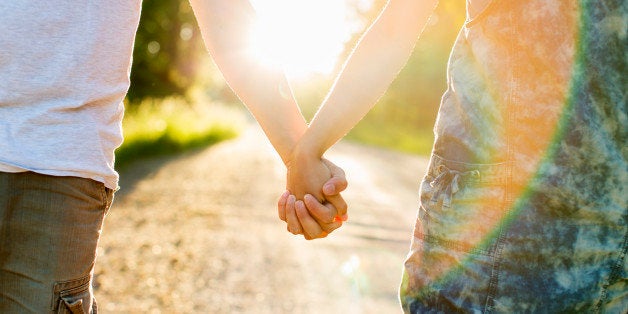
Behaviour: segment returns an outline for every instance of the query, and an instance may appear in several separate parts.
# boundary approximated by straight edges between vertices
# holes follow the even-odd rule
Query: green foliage
[[[442,0],[420,38],[414,51],[408,62],[397,78],[370,113],[351,132],[348,137],[355,140],[392,148],[423,155],[429,154],[432,146],[433,138],[432,131],[442,96],[447,87],[447,64],[450,50],[464,20],[465,15],[464,1]],[[391,136],[387,141],[382,138],[382,133]]]
[[[217,105],[209,106],[199,105],[193,106],[180,99],[168,98],[163,100],[145,99],[139,106],[128,108],[123,121],[125,140],[123,144],[116,152],[116,168],[121,169],[131,161],[140,158],[177,153],[187,150],[213,144],[217,142],[235,137],[244,122],[241,114],[227,107]]]
[[[399,151],[404,152],[422,155],[428,155],[432,149],[433,141],[433,133],[428,129],[406,125],[401,125],[387,124],[384,126],[380,123],[375,122],[371,119],[365,119],[345,137],[346,139],[357,142],[388,148]]]
[[[188,147],[213,142],[212,138],[195,135],[196,140],[188,139],[177,128],[191,124],[185,119],[175,122],[178,111],[185,112],[191,108],[186,102],[194,102],[198,97],[210,98],[211,102],[234,103],[238,102],[211,61],[205,49],[191,9],[187,0],[144,0],[141,20],[136,39],[130,89],[128,96],[128,111],[125,120],[126,143],[118,150],[117,164],[121,164],[140,155],[151,155],[181,150],[183,146]],[[348,135],[349,139],[415,153],[428,154],[433,140],[432,129],[442,94],[446,87],[446,65],[450,49],[464,19],[464,0],[441,0],[432,21],[422,35],[408,63],[376,106]],[[293,82],[295,93],[306,116],[311,118],[332,84],[332,77],[314,77],[305,82]],[[366,25],[376,17],[386,0],[375,0],[371,10],[359,5],[364,1],[354,0],[357,15],[362,17]],[[158,99],[172,96],[179,97],[176,102],[179,109],[160,108]],[[361,34],[356,34],[351,42],[347,43],[345,58]],[[157,122],[143,116],[160,116]]]
[[[127,98],[133,104],[146,97],[160,98],[172,95],[185,95],[186,90],[194,83],[197,78],[199,69],[198,64],[207,55],[191,8],[187,0],[143,0],[141,18],[136,37],[131,75],[131,84]]]

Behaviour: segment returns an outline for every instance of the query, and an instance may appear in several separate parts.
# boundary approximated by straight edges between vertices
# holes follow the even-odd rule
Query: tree
[[[131,85],[127,97],[132,104],[146,97],[161,98],[176,95],[184,95],[196,79],[199,73],[197,65],[202,58],[206,58],[206,52],[191,8],[187,0],[144,0],[140,21],[136,37],[131,75]]]

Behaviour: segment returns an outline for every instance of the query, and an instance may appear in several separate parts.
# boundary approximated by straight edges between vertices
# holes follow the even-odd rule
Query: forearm
[[[373,24],[365,33],[348,59],[328,96],[310,125],[299,146],[310,153],[320,156],[331,146],[341,138],[370,110],[385,91],[407,61],[418,37],[425,25],[438,0],[391,0],[387,5]]]
[[[279,68],[265,67],[256,62],[249,50],[249,39],[250,25],[255,21],[255,13],[248,0],[190,0],[203,35],[206,46],[230,87],[253,114],[284,162],[286,162],[296,143],[307,128],[304,118],[299,110],[283,70]]]

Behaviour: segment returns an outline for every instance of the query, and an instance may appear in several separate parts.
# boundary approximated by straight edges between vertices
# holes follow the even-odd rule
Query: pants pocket
[[[86,314],[94,312],[95,314],[95,303],[93,300],[93,295],[91,289],[91,274],[82,278],[74,280],[59,282],[55,283],[54,290],[54,295],[53,302],[54,312],[60,314]]]
[[[401,290],[401,300],[405,310],[414,313],[473,311],[483,311],[493,298],[499,257],[499,249],[500,225],[505,214],[504,201],[506,196],[505,181],[506,164],[472,164],[447,160],[433,154],[428,172],[421,185],[421,204],[415,229],[411,251],[405,262],[405,272]]]
[[[505,205],[506,189],[506,164],[473,164],[450,161],[434,155],[427,175],[421,185],[421,203],[419,216],[421,228],[417,229],[415,235],[431,243],[457,251],[492,255],[491,240],[496,237],[500,224],[506,213]]]

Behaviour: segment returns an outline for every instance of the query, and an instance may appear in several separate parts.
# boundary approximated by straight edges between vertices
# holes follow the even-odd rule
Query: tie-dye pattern
[[[628,261],[625,257],[628,246],[628,186],[627,67],[628,2],[623,0],[494,0],[468,18],[453,48],[448,69],[448,89],[443,97],[435,130],[436,142],[429,170],[421,185],[421,203],[411,249],[406,262],[400,298],[405,312],[416,313],[568,313],[579,312],[628,313]]]

